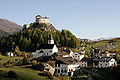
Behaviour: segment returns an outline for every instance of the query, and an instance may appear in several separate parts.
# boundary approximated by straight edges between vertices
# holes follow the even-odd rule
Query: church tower
[[[54,44],[54,40],[53,39],[52,34],[49,35],[48,44]]]

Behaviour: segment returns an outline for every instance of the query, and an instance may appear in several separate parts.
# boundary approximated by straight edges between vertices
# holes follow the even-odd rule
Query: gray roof
[[[93,62],[93,58],[82,58],[81,61]]]
[[[102,58],[98,57],[96,57],[92,60],[95,61],[107,61],[107,62],[111,60],[113,58],[111,57],[100,57]]]
[[[111,57],[96,57],[94,58],[82,58],[81,61],[93,62],[92,61],[94,62],[97,61],[107,61],[107,62],[111,60],[113,58]]]

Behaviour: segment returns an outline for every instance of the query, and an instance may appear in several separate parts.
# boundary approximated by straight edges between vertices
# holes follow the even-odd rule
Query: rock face
[[[0,30],[2,30],[6,32],[11,33],[19,31],[22,29],[22,26],[19,25],[13,22],[9,21],[5,19],[0,19]]]

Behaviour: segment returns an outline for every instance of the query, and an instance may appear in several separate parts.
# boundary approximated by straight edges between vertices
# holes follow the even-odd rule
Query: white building
[[[14,55],[14,53],[12,52],[8,52],[4,55],[6,56],[13,57]]]
[[[97,57],[93,59],[94,63],[93,62],[93,67],[104,68],[111,67],[112,66],[116,66],[117,64],[117,62],[115,61],[116,60],[111,57],[100,57],[102,58]]]
[[[80,61],[83,57],[84,59],[84,54],[74,53],[72,56],[73,59],[78,60]]]
[[[49,43],[45,45],[41,45],[37,51],[36,49],[36,57],[46,56],[50,56],[56,52],[58,52],[58,48],[57,47],[54,43],[54,41],[52,35],[50,35],[48,42]]]
[[[40,17],[42,16],[38,15],[36,17],[36,23],[42,24],[40,23],[49,24],[50,24],[49,18],[45,17]]]
[[[112,66],[116,66],[117,64],[117,62],[115,61],[116,60],[111,57],[96,57],[94,58],[83,58],[80,62],[80,67],[94,68],[107,68]]]
[[[63,75],[71,76],[75,73],[74,72],[79,66],[78,62],[77,62],[73,60],[71,59],[73,58],[65,57],[56,57],[55,69],[58,74]]]
[[[82,58],[80,62],[79,63],[80,67],[88,67],[92,67],[93,63],[92,63],[91,62],[93,61],[89,58]],[[90,63],[92,64],[90,66],[89,66]]]

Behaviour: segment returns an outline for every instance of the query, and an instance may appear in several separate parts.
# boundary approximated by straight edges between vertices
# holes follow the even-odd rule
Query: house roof
[[[93,62],[93,58],[82,58],[81,61],[92,62]]]
[[[103,57],[99,58],[101,57],[97,57],[92,60],[97,61],[107,61],[107,62],[111,60],[113,58],[111,57]]]
[[[54,54],[60,55],[58,56],[65,55],[69,55],[65,52],[57,52]]]
[[[96,61],[107,61],[107,62],[111,60],[113,58],[109,57],[100,57],[102,58],[98,57],[94,57],[96,58],[82,58],[81,61],[93,62]]]
[[[67,57],[55,57],[57,61],[56,60],[57,63],[66,64],[68,65],[77,63],[77,61],[72,59],[73,58]]]
[[[37,48],[40,49],[53,49],[53,48],[55,44],[44,44],[46,45],[41,45]]]

